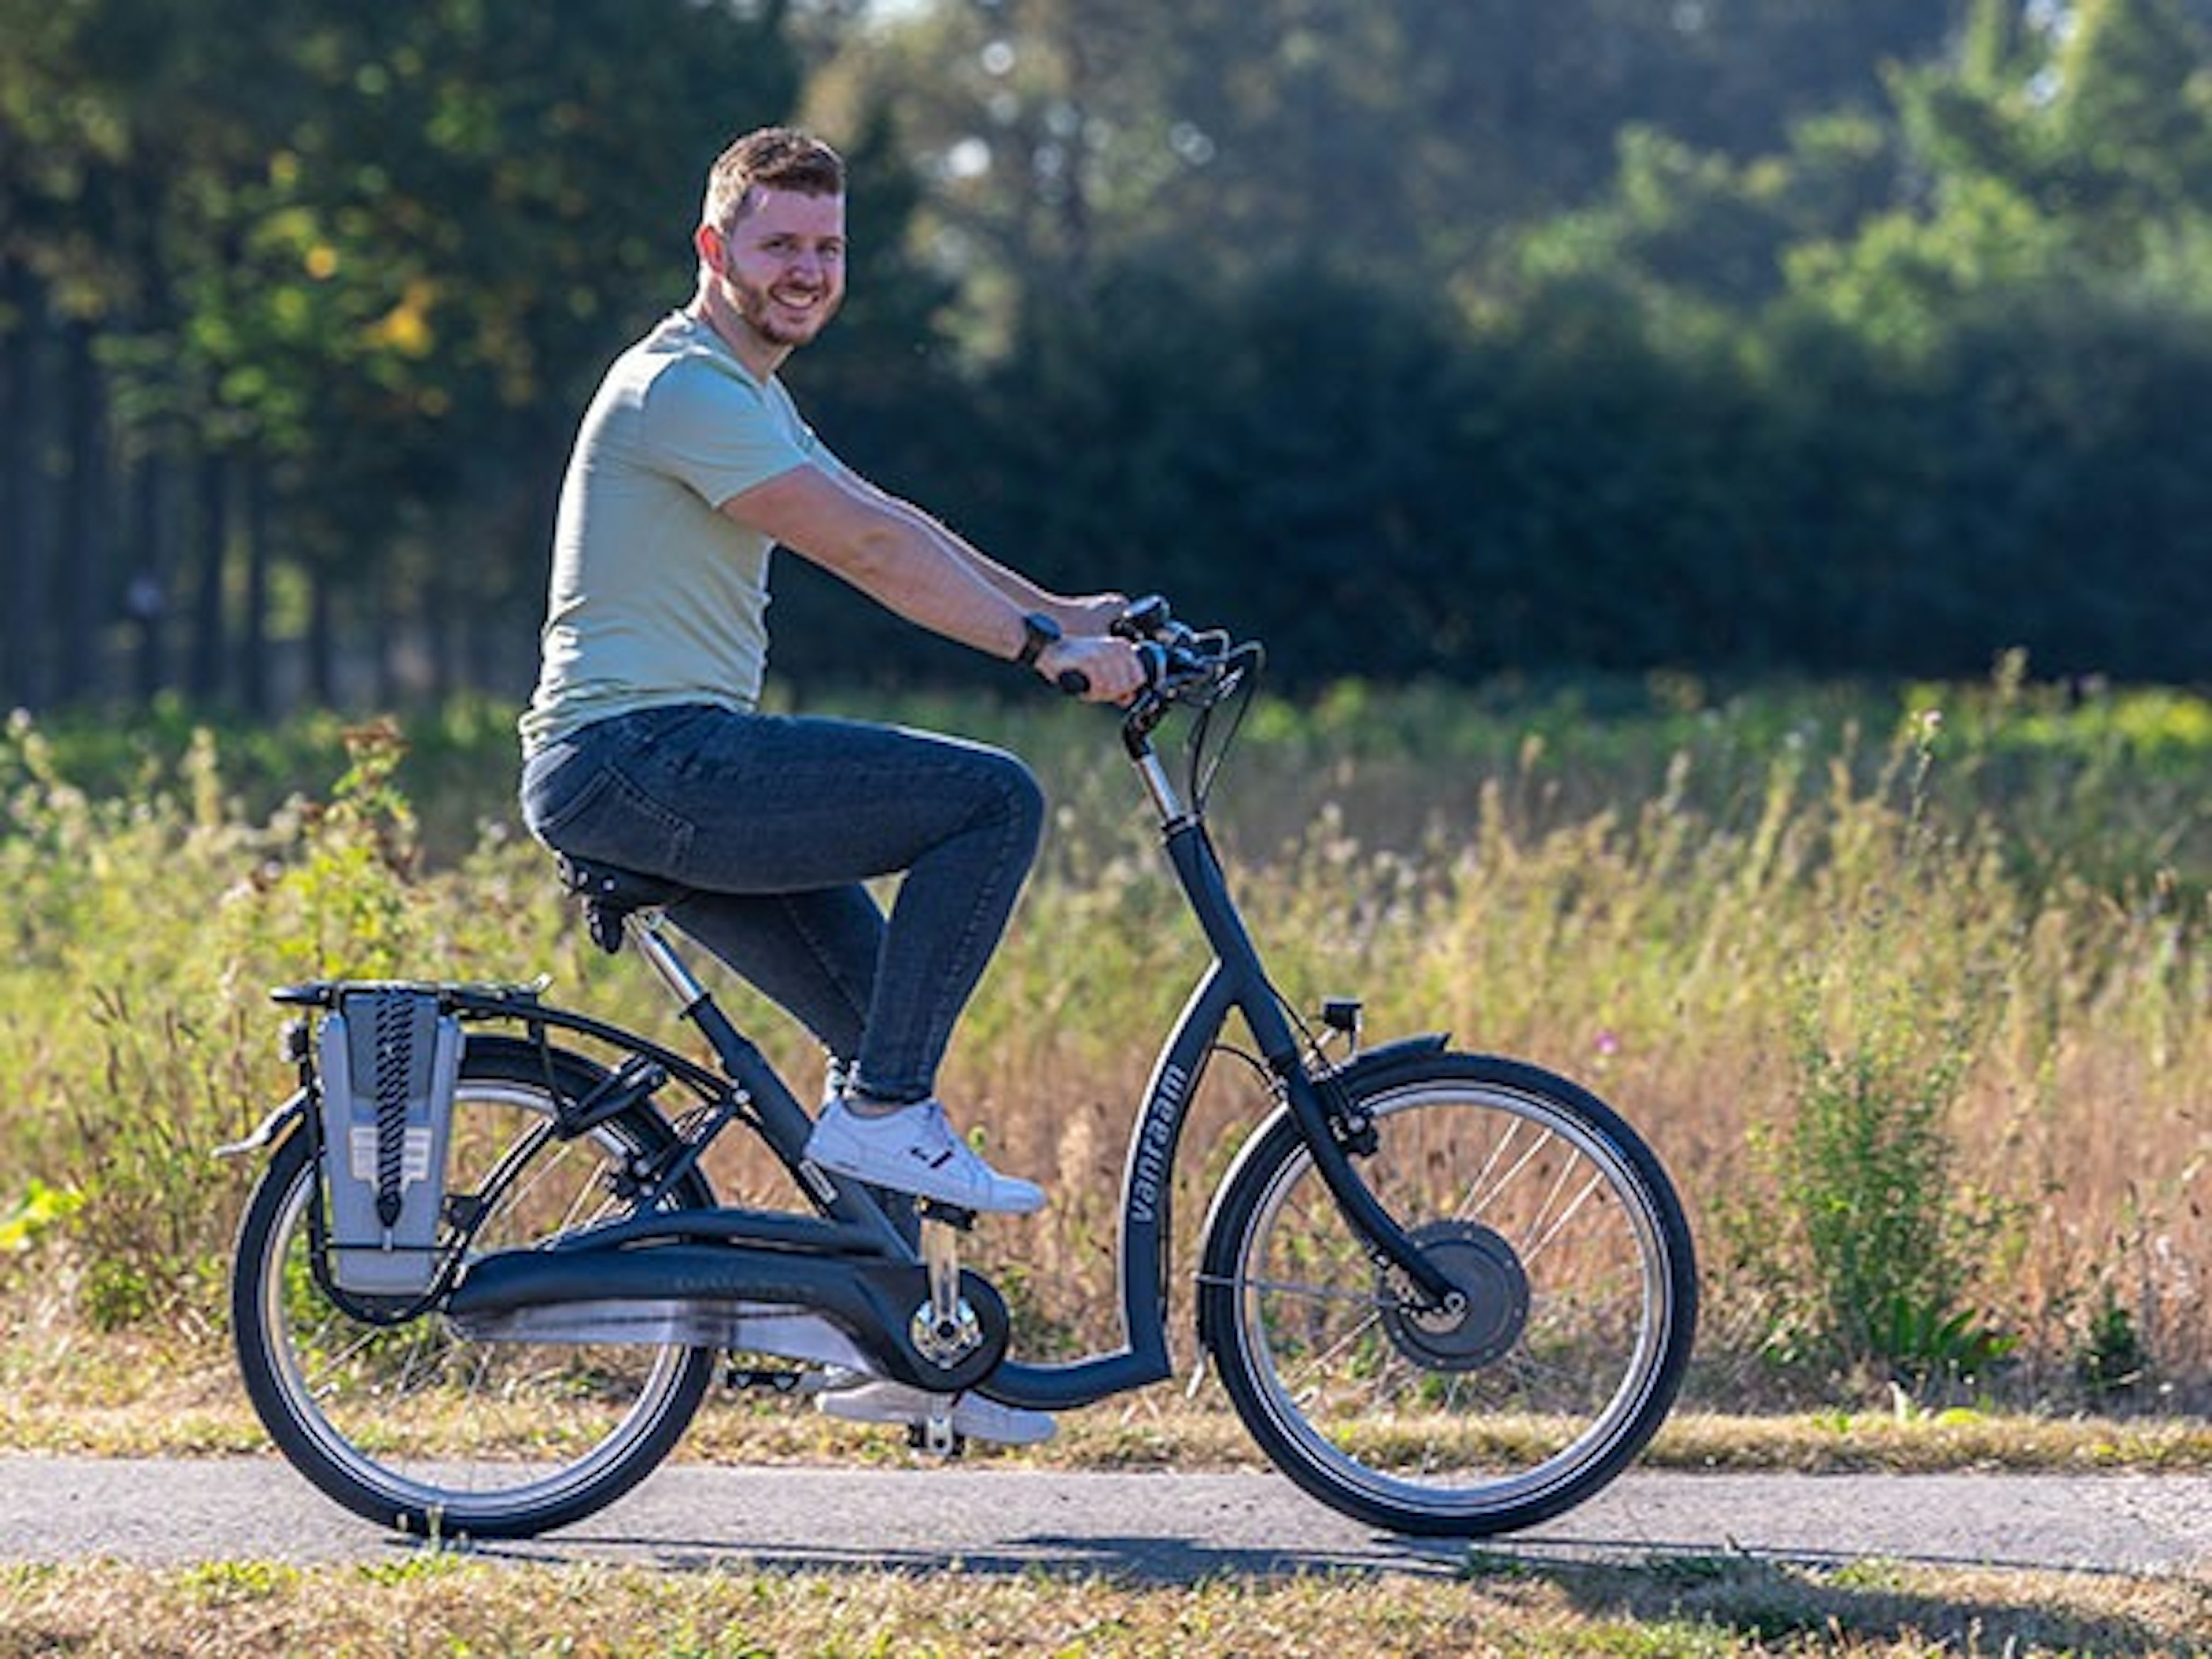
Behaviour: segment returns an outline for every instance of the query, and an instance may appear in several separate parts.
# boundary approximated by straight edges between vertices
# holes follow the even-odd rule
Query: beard
[[[789,349],[810,343],[841,307],[843,295],[825,286],[809,291],[813,304],[794,313],[775,299],[770,289],[728,276],[727,280],[738,316],[756,336],[771,346]]]

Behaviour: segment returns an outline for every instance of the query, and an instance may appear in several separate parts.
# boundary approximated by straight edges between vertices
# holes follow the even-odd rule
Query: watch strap
[[[1023,644],[1015,659],[1018,665],[1025,668],[1034,668],[1044,651],[1062,640],[1064,632],[1055,619],[1042,612],[1032,612],[1023,617],[1022,623],[1024,635]]]

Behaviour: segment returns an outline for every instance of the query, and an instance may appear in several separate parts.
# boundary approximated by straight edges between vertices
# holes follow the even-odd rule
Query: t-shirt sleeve
[[[700,362],[675,365],[656,380],[648,399],[647,428],[654,464],[698,494],[711,507],[718,508],[736,495],[815,459],[786,425],[778,420],[758,386]]]

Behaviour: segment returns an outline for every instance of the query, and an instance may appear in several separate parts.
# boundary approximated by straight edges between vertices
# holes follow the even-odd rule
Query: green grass
[[[1678,1176],[1702,1243],[1708,1313],[1687,1402],[1711,1412],[1886,1408],[1898,1383],[1916,1407],[2160,1414],[2209,1405],[2212,1223],[2200,1213],[2211,1073],[2212,704],[2179,691],[2037,686],[2010,666],[1987,686],[1720,688],[1685,680],[1466,691],[1346,686],[1306,708],[1261,702],[1216,800],[1218,834],[1279,984],[1301,1000],[1364,994],[1372,1036],[1447,1028],[1462,1045],[1518,1054],[1584,1081],[1641,1125]],[[557,998],[667,1031],[672,1022],[649,975],[583,943],[509,805],[514,765],[504,711],[471,705],[349,745],[338,721],[212,732],[167,708],[141,721],[13,726],[0,744],[0,1314],[15,1341],[55,1332],[88,1345],[170,1327],[218,1343],[226,1243],[249,1175],[205,1158],[288,1091],[267,985],[331,973],[524,979],[550,970]],[[1045,1218],[1000,1231],[1000,1261],[1030,1341],[1077,1346],[1102,1340],[1120,1138],[1157,1042],[1201,963],[1102,715],[1052,703],[916,698],[894,713],[1012,744],[1039,766],[1057,806],[1045,859],[950,1060],[945,1089],[1009,1164],[1053,1182]],[[1250,1103],[1220,1087],[1195,1108],[1182,1250]],[[790,1026],[733,986],[730,1003],[779,1058],[810,1064]],[[1872,1264],[1850,1249],[1881,1205],[1926,1220]]]

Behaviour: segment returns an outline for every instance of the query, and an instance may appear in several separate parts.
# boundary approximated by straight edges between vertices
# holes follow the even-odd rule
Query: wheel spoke
[[[1573,1220],[1583,1206],[1607,1188],[1605,1170],[1598,1170],[1582,1184],[1582,1189],[1548,1222],[1540,1218],[1528,1226],[1528,1232],[1522,1242],[1522,1261],[1535,1261]],[[1544,1202],[1544,1207],[1551,1207],[1551,1200],[1566,1188],[1566,1172],[1562,1171],[1558,1183]]]
[[[1294,1394],[1300,1392],[1299,1381],[1320,1376],[1327,1367],[1355,1347],[1363,1338],[1380,1325],[1380,1313],[1369,1316],[1320,1349],[1305,1356],[1285,1380]]]
[[[1231,1280],[1212,1281],[1201,1279],[1201,1283],[1216,1282],[1231,1284],[1252,1293],[1279,1296],[1317,1303],[1343,1303],[1376,1310],[1386,1304],[1377,1292],[1344,1291],[1301,1281],[1260,1277],[1251,1277]]]
[[[397,1327],[358,1323],[327,1302],[307,1269],[308,1198],[317,1176],[304,1144],[279,1155],[250,1209],[234,1306],[249,1389],[282,1450],[330,1494],[385,1524],[410,1516],[490,1535],[527,1534],[600,1507],[651,1468],[696,1407],[711,1375],[711,1352],[647,1345],[473,1342],[434,1311]],[[541,1080],[471,1075],[466,1063],[456,1103],[449,1188],[485,1205],[467,1242],[473,1253],[532,1246],[624,1210],[606,1170],[648,1155],[667,1140],[656,1119],[617,1118],[571,1142],[543,1133],[555,1109]],[[671,1201],[712,1202],[702,1182],[692,1176]]]
[[[1309,1489],[1352,1514],[1405,1529],[1471,1534],[1509,1529],[1554,1512],[1612,1478],[1664,1417],[1686,1358],[1696,1291],[1687,1235],[1663,1173],[1627,1127],[1580,1092],[1507,1062],[1439,1055],[1434,1074],[1369,1089],[1359,1101],[1379,1139],[1359,1173],[1415,1247],[1462,1291],[1466,1308],[1453,1319],[1401,1304],[1355,1241],[1293,1127],[1284,1125],[1245,1164],[1218,1212],[1236,1257],[1201,1286],[1230,1395],[1265,1449]]]

